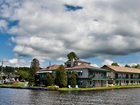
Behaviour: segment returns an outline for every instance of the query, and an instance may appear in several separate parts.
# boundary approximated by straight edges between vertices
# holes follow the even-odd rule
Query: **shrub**
[[[59,86],[48,86],[48,88],[47,86],[48,90],[58,90],[59,88]]]

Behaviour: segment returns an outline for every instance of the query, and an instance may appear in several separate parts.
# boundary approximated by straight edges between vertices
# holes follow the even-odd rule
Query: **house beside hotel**
[[[106,69],[111,71],[107,73],[107,76],[109,80],[108,82],[109,84],[120,85],[133,85],[140,84],[140,69],[131,68],[127,67],[115,66],[105,65],[101,68]]]
[[[45,85],[46,75],[46,73],[50,73],[53,77],[55,77],[55,73],[56,69],[61,65],[52,65],[50,66],[49,66],[45,68],[43,68],[38,71],[37,71],[36,75],[37,74],[39,81],[39,85]]]

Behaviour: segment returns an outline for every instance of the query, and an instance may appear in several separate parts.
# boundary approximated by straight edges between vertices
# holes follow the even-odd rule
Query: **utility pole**
[[[3,75],[4,74],[3,69],[3,65],[4,61],[2,59],[1,64],[1,74]]]
[[[2,69],[1,68],[2,72],[3,74],[3,60],[2,63],[2,67],[1,65]]]
[[[1,63],[1,74],[4,74],[4,69],[3,68],[4,62],[8,62],[4,60],[2,60],[0,61]]]

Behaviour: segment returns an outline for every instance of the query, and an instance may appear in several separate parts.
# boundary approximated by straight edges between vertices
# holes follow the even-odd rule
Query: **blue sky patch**
[[[77,6],[65,4],[65,7],[67,11],[74,11],[79,10],[84,8],[80,6]]]
[[[12,37],[8,34],[1,34],[0,32],[0,43],[1,41],[0,47],[1,51],[0,52],[0,59],[7,58],[9,58],[13,56],[14,54],[13,53],[13,49],[15,45],[15,44],[12,43],[10,39]]]
[[[9,21],[8,22],[8,27],[10,28],[14,26],[16,26],[20,23],[19,22],[18,20],[11,20]]]

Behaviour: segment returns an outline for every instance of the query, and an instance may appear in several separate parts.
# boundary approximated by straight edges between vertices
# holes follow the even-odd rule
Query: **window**
[[[78,76],[83,76],[81,75],[83,74],[81,70],[79,73],[78,71]]]
[[[131,74],[131,79],[133,79],[133,74]]]
[[[126,76],[127,80],[129,77],[127,73]]]
[[[89,81],[90,86],[92,83],[92,81]]]
[[[119,77],[117,72],[116,74],[115,72],[115,78],[118,78]]]
[[[82,86],[83,85],[83,81],[80,81],[80,85]]]

